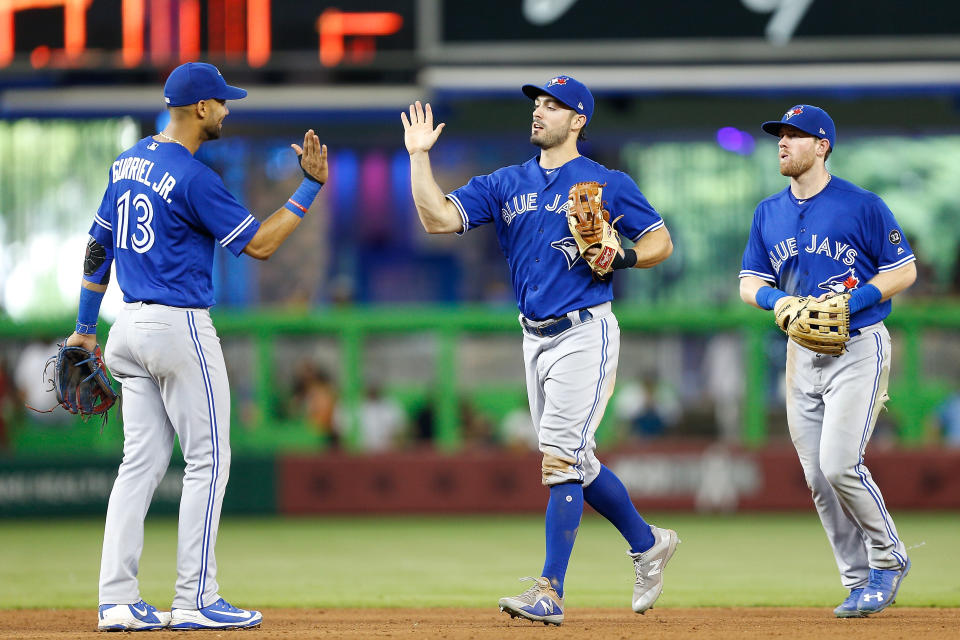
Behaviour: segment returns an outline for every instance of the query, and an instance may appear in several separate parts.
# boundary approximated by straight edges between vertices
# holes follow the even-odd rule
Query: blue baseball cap
[[[543,94],[549,95],[578,113],[585,115],[588,125],[594,111],[594,98],[586,86],[572,77],[561,75],[548,80],[546,84],[542,86],[530,84],[523,85],[522,90],[527,97],[534,99]]]
[[[216,99],[223,100],[233,100],[247,97],[247,90],[228,85],[219,71],[215,66],[205,63],[191,62],[180,65],[173,70],[166,81],[164,89],[164,100],[168,106],[181,106],[194,104],[202,100]]]
[[[780,120],[763,122],[762,128],[765,132],[778,137],[780,136],[780,129],[782,125],[789,125],[809,134],[829,141],[831,150],[835,147],[836,132],[834,122],[825,110],[815,106],[800,104],[793,107],[784,113]]]

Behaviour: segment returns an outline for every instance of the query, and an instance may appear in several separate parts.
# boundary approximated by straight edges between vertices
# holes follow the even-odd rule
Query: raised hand
[[[296,144],[290,144],[297,154],[302,170],[311,178],[322,184],[326,183],[328,179],[327,145],[321,145],[318,137],[311,128],[305,134],[302,148]]]
[[[404,128],[404,139],[407,150],[411,155],[415,153],[429,151],[435,143],[446,123],[441,123],[434,128],[432,108],[428,102],[423,106],[419,100],[414,104],[409,106],[409,120],[406,113],[401,112],[401,117]]]

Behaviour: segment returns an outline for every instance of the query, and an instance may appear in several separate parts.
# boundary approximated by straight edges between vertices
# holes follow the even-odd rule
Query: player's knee
[[[571,474],[575,473],[574,466],[576,461],[572,459],[558,456],[548,453],[544,453],[542,461],[542,484],[548,486],[571,481]]]
[[[843,483],[845,480],[856,476],[856,472],[852,465],[844,464],[837,461],[821,460],[821,470],[828,483],[832,486],[835,487]]]

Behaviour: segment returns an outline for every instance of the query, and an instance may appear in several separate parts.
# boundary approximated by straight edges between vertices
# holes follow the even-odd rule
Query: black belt
[[[560,334],[569,329],[573,326],[573,322],[567,315],[555,321],[539,325],[532,325],[527,323],[524,318],[523,326],[526,331],[534,335],[542,337],[552,337]],[[578,312],[581,323],[591,320],[593,317],[591,312],[587,309],[580,309]]]

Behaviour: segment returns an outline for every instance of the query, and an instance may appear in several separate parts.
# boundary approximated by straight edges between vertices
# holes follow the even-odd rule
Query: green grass
[[[475,516],[467,517],[402,517],[269,519],[231,518],[222,521],[217,552],[222,595],[243,606],[394,607],[466,606],[491,608],[499,597],[525,589],[515,578],[539,573],[543,557],[542,518],[535,516]],[[844,595],[830,549],[814,512],[796,514],[716,516],[666,513],[650,520],[677,530],[683,542],[667,570],[662,606],[834,606]],[[91,607],[96,604],[102,520],[42,520],[0,521],[0,608]],[[925,514],[899,513],[896,520],[902,537],[910,549],[914,567],[897,600],[903,606],[960,607],[960,555],[955,551],[960,532],[960,513]],[[620,536],[607,522],[591,514],[584,517],[566,581],[567,603],[574,607],[627,605],[633,571]],[[142,597],[159,606],[168,606],[172,598],[175,573],[176,522],[172,519],[148,518],[145,547],[140,569]]]

